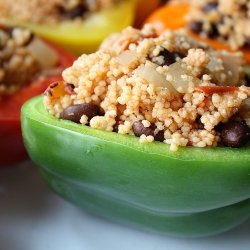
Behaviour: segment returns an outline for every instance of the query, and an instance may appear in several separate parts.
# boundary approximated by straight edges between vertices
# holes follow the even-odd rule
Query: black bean
[[[65,6],[58,6],[59,12],[64,16],[69,19],[74,19],[78,17],[82,17],[88,10],[86,6],[83,4],[81,4],[71,9],[67,9],[63,7]]]
[[[225,124],[224,124],[220,122],[219,124],[214,127],[214,130],[221,133],[223,128]]]
[[[177,52],[175,51],[171,52],[164,48],[160,53],[159,56],[163,56],[164,60],[163,64],[159,65],[162,66],[166,65],[168,66],[176,62],[177,58],[183,59],[182,58],[186,56],[182,54],[183,53]]]
[[[239,10],[240,8],[240,12],[241,10],[247,17],[248,8],[247,4],[241,4]]]
[[[244,75],[245,80],[243,84],[247,84],[245,85],[250,86],[250,74],[247,72],[245,72],[245,77]]]
[[[82,5],[81,5],[77,7],[68,12],[67,15],[70,19],[74,19],[78,17],[82,17],[87,11],[86,7]]]
[[[220,18],[217,24],[218,26],[221,25],[222,25],[222,26],[226,24],[226,22],[227,18],[231,18],[228,16],[224,16],[220,17]],[[221,37],[224,41],[228,41],[229,35],[227,34],[217,34],[221,36]],[[216,27],[217,31],[215,32],[219,33],[217,28]]]
[[[160,53],[160,54],[158,55],[163,56],[164,60],[164,62],[162,66],[165,65],[169,66],[170,65],[174,63],[175,61],[175,59],[172,53],[166,49],[164,48]]]
[[[240,147],[245,145],[249,139],[249,128],[244,121],[232,121],[223,125],[221,132],[221,138],[224,145],[230,147]]]
[[[60,118],[65,120],[69,120],[78,123],[80,123],[80,120],[83,114],[87,116],[89,120],[95,116],[97,116],[101,114],[102,113],[100,107],[97,105],[89,103],[84,103],[86,104],[78,104],[72,105],[68,107],[60,114]]]
[[[227,42],[229,37],[228,35],[221,35],[222,39]]]
[[[189,29],[195,33],[200,34],[202,31],[203,26],[202,22],[194,21],[192,22],[190,22],[189,25]]]
[[[144,127],[144,126],[141,121],[137,121],[133,124],[132,128],[135,135],[135,136],[139,137],[144,134],[144,135],[149,136],[154,136],[154,132],[155,126],[153,123],[150,127]]]
[[[113,127],[113,132],[119,133],[118,132],[119,129],[118,128],[120,124],[119,120],[119,116],[116,117],[116,122],[114,126]]]
[[[246,40],[244,44],[244,47],[249,49],[250,47],[250,37],[246,38]]]
[[[155,133],[154,140],[157,141],[163,142],[165,140],[164,135],[164,130],[159,131],[156,135]]]
[[[208,3],[202,8],[203,12],[207,13],[211,11],[216,10],[218,6],[218,3],[216,2],[210,2]]]
[[[209,30],[208,34],[207,34],[209,38],[215,38],[219,36],[219,34],[218,29],[216,24],[211,24],[210,30]]]
[[[116,123],[113,127],[113,132],[119,133],[118,132],[119,123]]]
[[[179,52],[172,52],[173,56],[175,59],[176,62],[177,60],[178,59],[182,59],[186,56],[185,55]]]

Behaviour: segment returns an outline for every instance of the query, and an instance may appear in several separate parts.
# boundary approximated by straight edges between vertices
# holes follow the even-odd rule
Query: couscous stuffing
[[[118,34],[113,35],[104,41],[99,51],[89,55],[83,55],[76,60],[72,66],[63,72],[63,80],[52,85],[45,91],[44,104],[50,113],[58,118],[69,120],[97,129],[138,136],[141,143],[149,143],[154,141],[160,141],[170,145],[170,150],[175,151],[181,146],[187,146],[202,147],[223,145],[235,147],[242,146],[249,140],[249,119],[240,115],[242,107],[249,110],[248,102],[250,95],[250,88],[246,86],[247,82],[243,68],[244,62],[241,52],[232,54],[225,51],[215,51],[203,43],[191,39],[183,30],[177,31],[166,31],[159,37],[151,25],[146,25],[143,29],[139,30],[129,27]]]
[[[10,0],[6,1],[4,0],[0,0],[0,16],[16,20],[17,19],[21,21],[27,21],[35,23],[53,23],[62,21],[67,20],[84,19],[87,15],[97,11],[110,8],[122,0],[48,0],[34,0],[30,1],[26,0],[20,0],[16,1]]]
[[[29,30],[22,28],[16,27],[12,27],[0,26],[0,100],[3,96],[7,96],[11,95],[21,88],[31,83],[33,79],[37,78],[41,74],[43,75],[48,74],[50,70],[57,70],[58,56],[46,44],[34,36]]]
[[[203,36],[216,39],[219,39],[226,42],[230,45],[232,49],[237,49],[241,47],[250,47],[250,0],[190,0],[190,12],[188,16],[189,24],[189,28],[196,33],[200,34]]]

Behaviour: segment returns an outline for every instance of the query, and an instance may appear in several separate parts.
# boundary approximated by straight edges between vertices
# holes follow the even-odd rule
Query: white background
[[[157,235],[135,230],[118,224],[112,223],[106,220],[86,213],[58,197],[47,188],[41,179],[36,168],[29,162],[17,167],[10,169],[0,169],[0,250],[109,250],[191,250],[250,250],[250,220],[239,227],[231,231],[218,236],[208,238],[194,239],[180,239]]]

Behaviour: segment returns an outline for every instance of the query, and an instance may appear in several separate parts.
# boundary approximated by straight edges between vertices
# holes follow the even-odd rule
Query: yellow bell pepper
[[[112,8],[105,10],[99,11],[98,13],[92,14],[85,20],[82,22],[65,21],[58,24],[36,24],[28,22],[21,22],[17,20],[5,19],[5,22],[10,25],[18,25],[23,26],[29,28],[39,35],[60,45],[66,49],[77,55],[84,53],[89,53],[95,51],[98,47],[101,42],[110,34],[114,32],[117,32],[130,25],[133,23],[135,14],[136,0],[126,0]]]

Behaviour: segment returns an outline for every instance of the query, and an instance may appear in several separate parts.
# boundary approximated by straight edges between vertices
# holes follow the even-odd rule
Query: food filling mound
[[[10,96],[20,89],[30,84],[33,80],[38,78],[38,74],[43,76],[57,72],[58,56],[49,46],[35,36],[29,30],[21,28],[0,26],[0,100],[6,96]]]
[[[190,8],[190,12],[188,16],[189,22],[189,28],[196,33],[200,34],[206,37],[219,39],[228,43],[233,49],[237,49],[241,47],[250,47],[250,0],[191,0]]]
[[[85,19],[87,15],[98,11],[107,9],[112,7],[123,0],[48,0],[20,0],[16,1],[10,0],[0,0],[0,16],[7,18],[16,19],[23,21],[30,21],[36,23],[54,22],[58,22],[66,20]]]
[[[244,71],[244,61],[241,52],[231,53],[224,51],[216,51],[205,44],[191,39],[183,30],[175,31],[166,31],[159,36],[151,25],[147,25],[141,30],[128,27],[119,34],[115,34],[104,41],[100,48],[96,53],[79,57],[72,66],[63,72],[63,81],[52,84],[45,92],[44,103],[50,114],[58,118],[68,120],[97,129],[138,136],[141,143],[160,141],[170,145],[170,150],[175,151],[181,146],[192,146],[196,147],[219,146],[241,147],[249,142],[249,105],[250,89],[247,85],[249,80]]]

